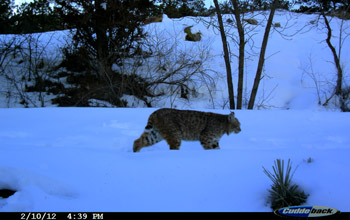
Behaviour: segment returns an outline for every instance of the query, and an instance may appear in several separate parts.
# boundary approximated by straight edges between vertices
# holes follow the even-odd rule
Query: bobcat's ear
[[[235,113],[233,112],[231,112],[228,117],[229,121],[233,121],[235,118]]]

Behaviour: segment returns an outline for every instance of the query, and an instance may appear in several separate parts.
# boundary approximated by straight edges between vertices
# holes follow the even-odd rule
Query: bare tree
[[[8,37],[0,42],[1,51],[0,60],[0,78],[2,85],[1,93],[5,94],[7,101],[7,107],[12,107],[16,104],[20,104],[26,107],[45,107],[50,100],[45,88],[45,84],[49,78],[51,79],[55,67],[60,56],[50,54],[53,50],[48,48],[55,34],[46,33],[44,37],[40,34],[15,35],[12,37]]]
[[[327,5],[327,2],[320,1],[316,3],[318,3],[321,10],[321,12],[317,22],[314,22],[317,26],[320,21],[322,17],[324,25],[327,32],[326,43],[332,54],[334,64],[336,69],[336,73],[337,79],[335,85],[332,89],[333,90],[329,96],[322,105],[327,106],[330,101],[336,96],[342,110],[346,109],[344,103],[348,101],[346,100],[349,96],[348,94],[350,90],[344,88],[343,77],[344,79],[343,67],[341,63],[341,57],[342,47],[345,41],[350,35],[344,28],[344,19],[346,19],[348,12],[349,14],[350,5],[348,5],[344,2],[340,2],[338,5],[334,4],[330,9]],[[330,23],[331,20],[329,16],[336,16],[341,19],[341,23],[339,32],[339,36],[338,53],[335,46],[332,42],[333,31]],[[331,11],[328,10],[331,9]]]
[[[245,45],[246,43],[245,38],[245,34],[240,15],[241,13],[240,9],[239,9],[237,0],[231,0],[234,10],[234,14],[237,26],[237,28],[239,36],[239,52],[238,61],[239,59],[238,70],[239,74],[238,75],[237,98],[237,109],[241,109],[242,108],[243,90],[243,84],[244,70],[245,50]]]
[[[220,7],[217,0],[213,0],[215,5],[217,15],[218,19],[221,37],[223,45],[224,55],[225,62],[226,68],[227,81],[228,87],[229,99],[230,105],[230,109],[235,109],[234,94],[232,80],[232,73],[231,68],[229,51],[227,41],[223,23],[222,18]]]
[[[327,30],[327,37],[326,42],[333,55],[334,63],[336,67],[337,71],[337,81],[335,89],[335,95],[340,95],[342,90],[343,71],[340,62],[340,60],[335,48],[331,42],[332,32],[329,22],[325,14],[323,13],[322,12],[322,16],[324,20]]]
[[[229,50],[228,43],[225,37],[229,37],[238,47],[239,54],[237,55],[232,54],[238,58],[238,74],[237,97],[237,109],[241,109],[243,104],[244,75],[245,61],[247,59],[246,55],[247,51],[245,51],[246,45],[249,45],[252,51],[256,50],[255,42],[252,40],[254,35],[256,34],[255,31],[258,26],[258,22],[254,18],[245,19],[244,16],[248,9],[244,8],[248,2],[241,2],[237,0],[231,0],[232,10],[234,16],[235,24],[233,23],[231,19],[227,19],[227,25],[233,24],[231,26],[237,29],[238,34],[238,38],[234,35],[228,33],[228,31],[225,32],[223,27],[222,18],[218,4],[215,4],[216,1],[214,0],[214,3],[216,7],[219,26],[215,26],[215,24],[211,23],[208,25],[212,25],[220,30],[220,32],[223,44],[224,54],[226,69],[230,68],[229,64],[229,60],[232,55]],[[248,104],[248,109],[253,109],[260,81],[262,78],[262,73],[264,65],[266,48],[270,32],[272,25],[274,15],[280,1],[276,0],[271,4],[271,9],[269,17],[267,20],[267,24],[262,44],[260,48],[260,54],[254,84],[251,92],[250,97]],[[258,14],[249,14],[249,16],[255,16]],[[253,56],[257,55],[253,52],[253,54],[248,54]],[[228,52],[226,56],[225,50]],[[228,79],[228,87],[230,86]],[[229,95],[234,93],[229,92]],[[229,97],[230,101],[232,99]],[[227,73],[231,71],[229,70]],[[231,79],[232,82],[232,76]]]
[[[278,2],[278,0],[274,0],[269,16],[266,27],[263,39],[261,48],[260,53],[257,70],[250,98],[248,106],[248,109],[253,109],[255,100],[257,93],[260,81],[261,81],[261,76],[264,64],[265,58],[265,54],[269,36],[270,30],[272,25],[273,19]]]

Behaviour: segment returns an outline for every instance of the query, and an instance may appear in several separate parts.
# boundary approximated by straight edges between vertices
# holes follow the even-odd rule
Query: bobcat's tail
[[[138,152],[144,147],[150,146],[154,144],[159,142],[164,139],[157,129],[154,125],[152,121],[153,120],[148,120],[148,122],[146,126],[144,131],[140,137],[134,141],[133,150],[134,152]]]

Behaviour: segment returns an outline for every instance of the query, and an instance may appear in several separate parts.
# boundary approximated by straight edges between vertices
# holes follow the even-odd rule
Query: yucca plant
[[[278,159],[274,161],[273,173],[267,170],[263,167],[265,174],[271,179],[273,183],[270,190],[268,190],[270,194],[269,199],[271,203],[271,207],[273,210],[284,207],[300,205],[306,202],[308,195],[305,194],[304,191],[300,190],[298,185],[292,183],[293,176],[296,169],[291,173],[292,168],[290,159],[288,159],[286,170],[284,168],[284,160]]]

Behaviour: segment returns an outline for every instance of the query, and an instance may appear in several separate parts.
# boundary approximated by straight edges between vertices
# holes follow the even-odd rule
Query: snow
[[[182,142],[180,151],[170,151],[165,140],[138,153],[132,153],[132,144],[142,133],[148,117],[156,108],[142,108],[144,103],[132,96],[123,96],[134,108],[0,108],[0,188],[14,189],[16,193],[8,198],[0,198],[0,211],[56,211],[100,211],[210,211],[271,212],[267,199],[271,181],[263,172],[263,167],[271,170],[275,159],[291,160],[296,171],[293,179],[309,196],[306,204],[332,207],[344,212],[350,212],[349,170],[350,140],[349,132],[350,114],[339,112],[339,108],[335,105],[326,108],[317,104],[318,96],[313,77],[317,78],[320,96],[324,101],[336,79],[331,53],[324,42],[326,35],[321,26],[311,28],[310,22],[317,19],[317,15],[304,15],[277,11],[273,22],[281,22],[282,29],[273,29],[268,44],[263,77],[257,99],[257,108],[271,110],[236,110],[236,117],[240,120],[242,132],[238,134],[224,135],[220,142],[220,150],[203,150],[199,142]],[[151,103],[158,107],[175,107],[181,109],[193,109],[228,114],[227,105],[227,89],[221,39],[218,31],[208,28],[206,24],[211,18],[194,18],[170,19],[164,15],[162,22],[145,25],[151,42],[166,42],[166,47],[171,48],[175,44],[174,51],[170,50],[166,62],[177,57],[175,52],[190,51],[194,58],[202,48],[208,52],[208,61],[204,66],[215,79],[216,86],[204,81],[195,86],[198,94],[189,101],[172,96],[163,96]],[[257,65],[256,47],[260,46],[265,26],[264,22],[255,27],[249,27],[255,44],[247,46],[248,55],[246,62],[244,101],[248,100]],[[53,59],[64,43],[69,42],[70,30],[30,35],[48,48],[47,55]],[[344,83],[348,84],[348,68],[345,64],[350,63],[350,41],[344,41],[341,60],[344,67]],[[203,34],[201,42],[186,42],[183,29],[192,25],[193,34],[199,31]],[[23,107],[15,98],[9,99],[0,91],[0,107]],[[338,45],[340,20],[332,19],[334,45]],[[237,60],[233,56],[232,65],[235,89],[237,84]],[[97,105],[110,106],[109,103],[99,100],[89,100]],[[259,21],[263,21],[268,14],[251,15]],[[0,79],[0,88],[12,87]],[[49,102],[51,97],[44,97],[46,106],[53,106]],[[289,36],[282,36],[277,32],[288,26],[283,33]],[[1,40],[8,39],[12,35],[1,35]],[[232,53],[237,53],[236,46],[231,44]],[[230,32],[237,37],[235,29],[231,27]],[[348,28],[350,23],[346,20],[343,25]],[[225,14],[224,21],[231,16]],[[152,59],[148,64],[152,70]],[[18,36],[19,41],[25,36]]]
[[[299,109],[324,110],[324,107],[318,105],[318,95],[323,103],[330,97],[336,82],[336,71],[331,52],[325,41],[327,35],[324,25],[318,15],[309,15],[293,13],[277,10],[273,21],[280,23],[281,27],[272,29],[269,38],[263,75],[256,100],[256,109]],[[177,19],[171,19],[164,15],[162,21],[145,25],[144,29],[147,34],[147,44],[153,52],[167,55],[162,57],[152,57],[143,61],[141,67],[139,61],[125,60],[125,66],[121,67],[113,64],[112,69],[119,70],[130,74],[135,72],[148,78],[155,79],[159,78],[159,63],[163,64],[167,71],[172,71],[179,67],[181,59],[196,60],[204,59],[205,63],[200,69],[209,76],[194,75],[195,83],[188,86],[195,89],[196,95],[190,95],[190,100],[181,99],[179,94],[163,86],[155,88],[157,94],[167,91],[166,95],[157,98],[153,98],[151,102],[154,107],[194,108],[217,109],[228,108],[228,100],[225,64],[223,57],[222,44],[219,31],[207,23],[216,21],[216,17],[188,17]],[[268,12],[257,12],[253,14],[246,14],[245,18],[253,18],[259,21],[258,25],[245,24],[247,35],[251,40],[247,43],[246,53],[243,99],[243,105],[247,105],[255,76],[258,60],[259,50],[265,28]],[[63,47],[70,44],[73,31],[66,30],[36,34],[17,36],[17,42],[23,42],[26,49],[26,37],[31,39],[31,47],[38,50],[48,63],[59,63]],[[344,86],[349,84],[349,69],[347,65],[350,61],[350,42],[347,37],[350,29],[350,21],[345,20],[342,24],[338,18],[329,18],[333,30],[332,42],[338,52],[340,43],[342,44],[341,57],[341,63],[344,70]],[[225,27],[228,32],[228,40],[233,54],[231,63],[234,89],[236,94],[238,69],[238,46],[232,41],[237,40],[237,30],[232,24],[225,22],[229,19],[234,20],[233,15],[224,15]],[[15,93],[13,85],[8,83],[3,76],[0,76],[0,107],[24,107],[20,103],[22,95]],[[38,107],[42,104],[38,97],[42,98],[45,106],[55,106],[50,102],[54,95],[28,93],[29,107]],[[18,65],[17,61],[29,59],[27,57],[19,58],[8,71],[11,77],[20,82],[22,75],[28,71],[27,62]],[[185,41],[184,28],[191,26],[192,33],[201,32],[202,38],[200,42]],[[129,103],[129,107],[146,107],[145,103],[133,96],[125,95],[121,98]],[[91,105],[112,106],[108,103],[100,100],[91,100]],[[332,100],[325,110],[333,110],[340,109]],[[14,35],[0,35],[0,41],[10,41]],[[185,67],[178,77],[182,77],[184,73],[194,71]],[[343,27],[342,43],[340,41],[340,27]],[[25,88],[25,85],[19,84],[18,88]],[[38,63],[43,57],[38,57]]]
[[[333,207],[342,211],[349,211],[349,176],[347,171],[350,167],[348,156],[350,152],[350,140],[347,129],[350,121],[350,113],[312,111],[304,110],[236,111],[236,116],[241,122],[242,132],[238,134],[224,135],[220,142],[221,150],[203,150],[198,142],[183,142],[179,151],[169,151],[165,140],[138,153],[132,153],[132,142],[142,133],[148,117],[155,109],[129,108],[43,108],[20,109],[0,109],[0,155],[0,188],[9,188],[17,191],[14,195],[6,199],[0,199],[0,211],[187,211],[214,211],[267,212],[271,211],[266,200],[271,182],[263,172],[262,166],[270,170],[275,159],[291,159],[296,170],[294,180],[309,196],[307,204]],[[228,114],[227,110],[213,110],[219,113]],[[306,162],[310,157],[313,162]]]

